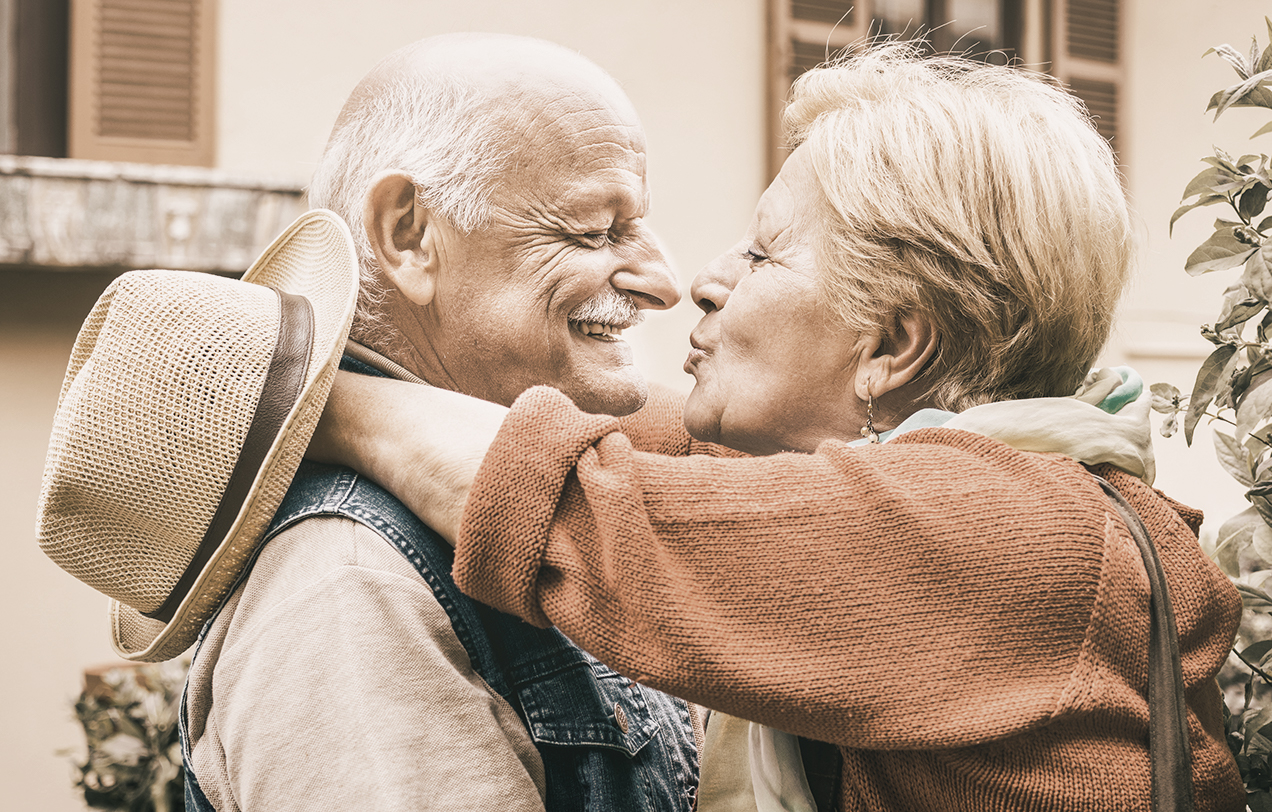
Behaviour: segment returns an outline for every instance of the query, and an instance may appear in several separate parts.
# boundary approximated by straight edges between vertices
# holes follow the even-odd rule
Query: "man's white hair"
[[[492,193],[509,154],[504,120],[491,109],[489,92],[453,75],[435,71],[397,71],[376,91],[351,100],[340,115],[308,189],[308,205],[332,210],[346,221],[352,233],[360,265],[361,287],[354,323],[354,335],[364,335],[373,326],[382,341],[390,337],[384,331],[393,329],[376,307],[385,297],[385,288],[363,221],[365,198],[376,176],[387,169],[406,172],[415,184],[417,201],[467,234],[490,220]]]

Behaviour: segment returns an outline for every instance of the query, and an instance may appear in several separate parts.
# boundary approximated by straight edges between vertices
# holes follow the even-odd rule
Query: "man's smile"
[[[589,338],[602,341],[620,341],[623,330],[629,325],[609,324],[594,322],[583,322],[570,320],[570,328]]]

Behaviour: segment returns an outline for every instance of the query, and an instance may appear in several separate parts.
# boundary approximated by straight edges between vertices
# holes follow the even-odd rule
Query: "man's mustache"
[[[638,324],[643,318],[643,314],[632,299],[611,289],[603,292],[586,301],[571,311],[568,317],[571,321],[603,324],[625,328]]]

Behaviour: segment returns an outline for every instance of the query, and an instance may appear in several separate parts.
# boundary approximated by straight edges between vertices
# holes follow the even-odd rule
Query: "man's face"
[[[598,413],[627,414],[643,405],[648,389],[619,333],[640,319],[638,309],[671,307],[681,294],[653,234],[643,222],[648,205],[644,142],[639,125],[604,105],[588,105],[569,97],[547,105],[518,131],[529,134],[495,193],[492,224],[467,235],[443,224],[438,242],[442,262],[434,301],[420,317],[420,330],[408,336],[430,368],[428,380],[498,403],[509,404],[528,387],[547,383],[565,392],[583,409]]]

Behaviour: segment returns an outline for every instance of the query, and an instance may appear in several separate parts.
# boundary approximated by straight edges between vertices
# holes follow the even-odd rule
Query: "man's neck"
[[[355,318],[350,331],[348,354],[394,378],[438,386],[438,381],[429,380],[427,365],[423,364],[416,349],[407,338],[403,328],[404,321],[415,315],[406,310],[397,292],[390,290],[385,293],[382,300],[367,308],[373,314],[367,319]],[[407,327],[413,326],[406,320]]]
[[[393,378],[413,383],[428,385],[428,383],[401,365],[379,352],[351,338],[347,343],[345,349],[345,354]]]

